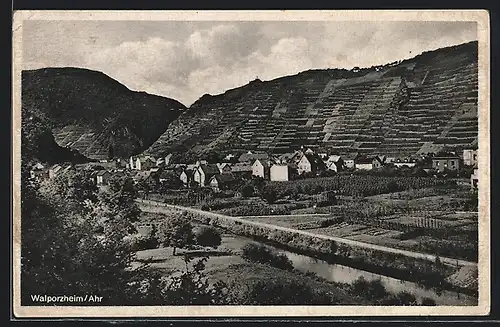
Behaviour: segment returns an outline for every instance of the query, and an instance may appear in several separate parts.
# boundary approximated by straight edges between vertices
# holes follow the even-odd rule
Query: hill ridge
[[[466,147],[477,141],[477,40],[436,50],[424,52],[412,58],[369,68],[310,70],[268,81],[255,80],[243,86],[229,90],[218,95],[204,95],[194,103],[174,121],[153,145],[146,150],[147,154],[162,155],[172,152],[187,152],[195,156],[203,156],[212,151],[224,153],[249,150],[272,152],[285,152],[304,146],[339,152],[359,152],[398,155],[413,155],[430,144],[440,144],[455,148]]]
[[[70,148],[91,159],[106,159],[117,156],[125,156],[140,153],[155,141],[166,129],[169,123],[187,108],[176,100],[140,91],[134,91],[102,72],[88,69],[72,67],[47,68],[22,71],[22,105],[27,111],[44,117],[51,130],[58,145],[64,148]]]

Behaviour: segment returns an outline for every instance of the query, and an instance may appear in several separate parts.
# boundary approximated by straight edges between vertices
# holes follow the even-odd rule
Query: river
[[[437,291],[432,289],[428,289],[413,282],[405,281],[361,270],[337,264],[333,264],[311,257],[275,248],[278,251],[285,254],[292,262],[295,268],[304,272],[312,272],[325,279],[331,281],[345,283],[351,283],[361,276],[368,280],[380,280],[389,292],[396,293],[406,291],[411,293],[419,300],[425,297],[435,299],[436,305],[457,306],[473,306],[477,305],[477,298],[461,293],[449,291]]]

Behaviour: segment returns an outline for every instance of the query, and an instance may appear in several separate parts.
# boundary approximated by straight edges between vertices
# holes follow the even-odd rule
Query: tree
[[[270,187],[263,187],[260,193],[261,197],[269,204],[273,204],[277,199],[278,197],[276,191]]]
[[[139,297],[133,282],[144,278],[142,269],[129,269],[135,254],[125,241],[125,236],[130,234],[133,221],[139,216],[135,204],[125,185],[113,193],[103,192],[97,195],[86,179],[80,179],[75,176],[85,176],[86,172],[77,172],[55,180],[40,191],[23,173],[22,184],[22,267],[22,290],[24,301],[29,300],[29,294],[40,292],[50,295],[60,294],[63,290],[72,294],[91,292],[104,297],[107,303],[126,303],[132,300],[140,302],[143,297]]]
[[[163,192],[170,189],[178,189],[182,186],[182,182],[178,176],[173,172],[169,171],[163,171],[160,176],[161,176],[162,181],[160,183],[160,191]]]
[[[247,198],[252,196],[254,192],[254,186],[249,183],[248,183],[242,187],[241,191],[242,197]]]
[[[213,227],[209,227],[203,226],[197,230],[195,234],[196,244],[209,247],[216,248],[221,244],[221,236],[218,230]]]
[[[100,304],[119,305],[156,305],[189,303],[198,304],[223,304],[225,297],[221,296],[223,289],[221,284],[210,285],[203,273],[204,265],[200,264],[196,265],[194,271],[188,271],[180,276],[182,283],[165,283],[155,271],[147,270],[147,264],[132,268],[135,252],[126,240],[135,230],[132,225],[139,217],[140,212],[135,202],[136,192],[132,179],[126,178],[113,180],[108,191],[103,191],[98,194],[94,187],[86,179],[77,177],[86,176],[86,172],[75,172],[54,180],[42,188],[30,176],[29,168],[32,162],[29,157],[21,161],[21,218],[22,222],[21,237],[21,304],[32,304],[31,294],[59,295],[63,292],[69,294],[98,294],[104,298]]]
[[[227,304],[231,301],[227,291],[227,285],[220,281],[210,284],[204,273],[206,258],[202,258],[193,264],[192,269],[189,269],[188,265],[192,259],[188,256],[184,256],[186,270],[179,276],[172,277],[159,287],[162,288],[162,296],[167,304],[184,305],[208,305]]]
[[[163,246],[173,246],[173,255],[176,255],[176,248],[188,248],[194,244],[194,239],[193,228],[187,216],[186,212],[179,214],[175,214],[167,219],[166,223],[162,227],[161,234],[162,232]]]

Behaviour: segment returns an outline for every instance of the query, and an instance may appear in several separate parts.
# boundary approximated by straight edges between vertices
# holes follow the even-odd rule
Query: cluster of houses
[[[266,153],[248,152],[242,154],[236,159],[235,155],[229,155],[221,162],[212,164],[203,159],[191,164],[171,163],[171,154],[165,157],[157,158],[150,156],[132,156],[127,160],[117,159],[112,168],[97,170],[92,174],[98,186],[106,185],[112,177],[130,175],[135,183],[157,184],[175,179],[179,184],[189,188],[194,186],[209,187],[217,191],[230,188],[241,180],[250,179],[255,176],[272,181],[289,181],[301,176],[312,177],[345,170],[363,170],[367,171],[380,168],[391,163],[396,167],[414,167],[422,158],[413,157],[395,158],[378,155],[368,156],[355,153],[343,155],[322,153],[317,153],[310,149],[302,149],[294,152],[273,156]],[[459,170],[462,165],[472,166],[476,168],[471,178],[471,185],[477,188],[477,149],[465,149],[461,157],[454,153],[443,154],[432,157],[432,165],[426,168],[441,172],[448,170]],[[46,178],[52,178],[70,168],[57,165],[46,169],[40,166],[34,167],[32,173],[46,172]]]

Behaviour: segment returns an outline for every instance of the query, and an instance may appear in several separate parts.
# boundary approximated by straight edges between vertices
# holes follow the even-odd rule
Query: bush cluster
[[[290,271],[294,269],[292,262],[288,258],[285,254],[279,253],[275,250],[267,246],[261,244],[255,243],[247,243],[242,249],[242,257],[247,260],[261,263],[268,264],[274,267]]]

